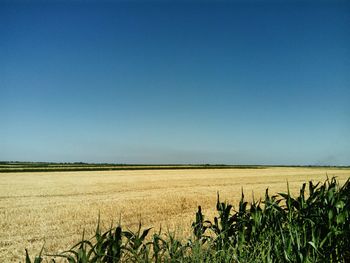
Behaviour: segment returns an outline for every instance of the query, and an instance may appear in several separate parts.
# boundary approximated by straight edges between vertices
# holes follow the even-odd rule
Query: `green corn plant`
[[[176,239],[175,233],[171,233],[169,230],[167,234],[168,239],[166,240],[165,247],[165,251],[168,258],[164,258],[167,260],[165,261],[174,262],[181,262],[181,261],[185,256],[185,251],[187,247],[182,244],[180,240]]]
[[[152,239],[152,241],[148,243],[152,246],[153,250],[152,260],[156,263],[161,262],[162,259],[166,250],[166,242],[161,236],[161,230],[160,228],[159,233],[154,233]]]
[[[210,228],[211,224],[211,222],[207,220],[204,220],[205,217],[204,216],[202,213],[201,206],[198,206],[198,211],[197,211],[195,220],[192,224],[193,233],[196,239],[202,242],[203,244],[210,239],[210,236],[206,235],[205,236],[206,231]]]
[[[96,240],[97,241],[94,249],[95,253],[95,257],[93,257],[97,260],[102,260],[102,262],[106,262],[110,263],[114,262],[118,262],[121,258],[123,254],[124,246],[122,243],[122,230],[121,226],[117,226],[115,229],[111,229],[107,231],[103,234],[102,235],[100,234],[95,236]]]
[[[235,231],[234,226],[235,217],[231,215],[231,210],[233,206],[224,202],[220,202],[220,198],[218,193],[217,198],[217,203],[216,208],[218,213],[218,217],[214,217],[214,223],[209,223],[210,227],[210,229],[214,232],[215,236],[215,240],[214,243],[217,249],[223,249],[223,248],[228,246],[230,241],[234,236]]]
[[[141,258],[145,259],[149,257],[149,249],[146,242],[145,243],[145,239],[151,229],[152,228],[148,228],[142,231],[142,226],[140,221],[137,232],[130,231],[132,230],[124,231],[122,232],[124,237],[126,237],[126,242],[124,246],[126,250],[130,251],[129,255],[128,260],[135,260]]]

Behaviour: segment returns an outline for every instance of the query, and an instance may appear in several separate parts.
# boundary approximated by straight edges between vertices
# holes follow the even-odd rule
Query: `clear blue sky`
[[[156,2],[144,1],[131,3],[112,1],[103,2],[59,1],[49,4],[44,1],[1,1],[0,9],[0,160],[113,162],[120,163],[221,163],[244,164],[317,164],[350,165],[350,1],[286,1],[282,4],[275,1],[191,2]]]

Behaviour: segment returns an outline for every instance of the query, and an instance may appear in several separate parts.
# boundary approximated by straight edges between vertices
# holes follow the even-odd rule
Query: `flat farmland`
[[[302,183],[309,180],[318,181],[324,181],[328,177],[336,176],[341,183],[350,177],[350,169],[327,168],[268,167],[256,169],[204,169],[150,170],[51,172],[0,173],[0,262],[13,262],[24,261],[25,247],[33,255],[39,252],[41,248],[45,243],[45,253],[52,253],[67,249],[80,240],[84,231],[86,236],[92,236],[95,230],[99,214],[102,227],[106,229],[120,221],[123,226],[135,229],[141,220],[144,227],[153,227],[157,231],[160,227],[165,231],[176,231],[178,236],[189,236],[191,232],[191,223],[194,218],[198,205],[202,206],[205,215],[212,218],[215,213],[215,205],[218,191],[221,199],[237,204],[240,198],[242,187],[247,200],[257,199],[264,195],[265,189],[269,188],[270,193],[285,192],[287,180],[293,193],[297,193]]]

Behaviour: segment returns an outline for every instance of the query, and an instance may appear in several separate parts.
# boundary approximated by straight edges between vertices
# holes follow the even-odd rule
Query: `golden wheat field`
[[[152,226],[157,231],[160,227],[164,230],[176,231],[179,236],[190,236],[190,227],[198,205],[202,205],[205,215],[212,217],[215,211],[215,204],[218,191],[221,199],[237,204],[240,198],[242,187],[247,199],[251,201],[253,193],[256,200],[263,195],[267,187],[274,193],[285,191],[287,179],[292,192],[296,193],[303,182],[310,180],[319,181],[324,181],[327,176],[337,176],[342,183],[350,176],[350,169],[322,168],[304,168],[272,167],[260,169],[221,169],[167,170],[111,171],[67,172],[50,172],[4,173],[0,174],[0,262],[15,262],[24,261],[25,248],[28,248],[31,255],[37,254],[45,243],[45,253],[57,252],[69,248],[80,239],[84,230],[86,236],[92,236],[100,213],[102,227],[106,229],[113,223],[118,223],[121,219],[121,224],[132,229],[137,227],[139,220],[146,227]]]

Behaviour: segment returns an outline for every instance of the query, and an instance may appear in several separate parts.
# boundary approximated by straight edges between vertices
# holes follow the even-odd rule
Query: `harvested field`
[[[263,194],[268,186],[271,193],[282,192],[286,191],[286,183],[288,179],[292,192],[296,193],[299,189],[301,183],[309,180],[322,181],[328,176],[337,176],[341,183],[350,177],[350,169],[322,168],[305,168],[271,167],[261,169],[155,170],[119,171],[61,172],[52,172],[4,173],[0,174],[0,262],[17,262],[24,259],[24,249],[28,248],[32,255],[37,253],[45,242],[45,253],[67,249],[81,238],[84,228],[86,236],[93,235],[99,212],[103,228],[108,228],[112,222],[116,223],[121,219],[122,225],[135,228],[140,219],[144,226],[153,226],[157,231],[161,225],[163,230],[169,229],[177,231],[178,235],[189,235],[191,223],[194,217],[198,204],[202,205],[205,215],[211,217],[214,213],[217,190],[222,198],[236,204],[240,198],[242,186],[248,200],[252,198],[252,191],[256,200]]]

